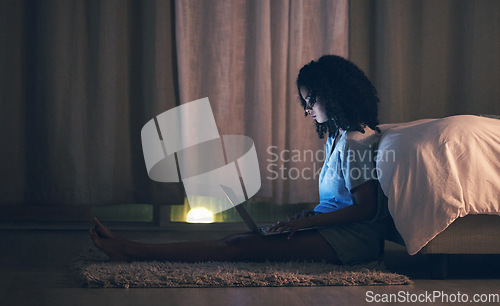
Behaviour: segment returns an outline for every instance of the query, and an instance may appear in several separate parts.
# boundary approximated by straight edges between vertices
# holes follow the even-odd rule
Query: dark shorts
[[[336,253],[339,260],[346,265],[352,265],[381,260],[383,255],[383,251],[384,239],[394,236],[400,236],[397,232],[392,219],[389,215],[376,221],[360,222],[322,227],[317,230],[333,248]]]

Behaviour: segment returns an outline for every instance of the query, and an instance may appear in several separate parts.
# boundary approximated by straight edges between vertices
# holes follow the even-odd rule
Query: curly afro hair
[[[375,88],[363,72],[353,63],[339,56],[333,55],[324,55],[316,61],[312,61],[301,69],[298,75],[296,82],[300,100],[305,111],[307,103],[301,95],[300,90],[302,87],[306,89],[310,98],[311,107],[316,102],[316,98],[320,97],[321,102],[325,104],[326,115],[331,119],[323,123],[316,122],[316,130],[321,139],[327,131],[329,136],[333,136],[339,128],[348,131],[359,131],[363,133],[366,126],[380,133],[378,117],[378,110],[377,106],[379,99]]]

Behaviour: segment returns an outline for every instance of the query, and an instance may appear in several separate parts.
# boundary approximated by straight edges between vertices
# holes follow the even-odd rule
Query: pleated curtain
[[[176,204],[183,203],[184,191],[181,184],[164,184],[151,181],[147,175],[141,148],[140,132],[143,125],[156,115],[181,104],[204,97],[210,98],[220,133],[246,135],[254,140],[259,158],[263,187],[258,196],[281,203],[313,202],[317,200],[317,183],[309,172],[310,179],[288,178],[288,169],[312,168],[316,160],[290,160],[287,150],[321,150],[324,143],[316,138],[313,121],[303,117],[294,84],[298,69],[307,62],[325,53],[335,53],[347,56],[348,7],[347,0],[331,1],[169,1],[153,0],[139,1],[28,0],[24,1],[0,1],[0,48],[1,71],[0,98],[0,204],[71,205],[102,205],[122,203],[145,203]],[[275,177],[274,170],[287,169],[285,174]],[[275,161],[269,152],[282,155]]]

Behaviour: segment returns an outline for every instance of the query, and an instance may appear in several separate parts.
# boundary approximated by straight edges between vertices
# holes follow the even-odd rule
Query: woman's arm
[[[271,228],[271,231],[277,231],[281,233],[286,230],[292,230],[288,237],[289,240],[294,235],[296,231],[303,228],[325,226],[329,225],[346,223],[364,221],[368,221],[374,218],[377,211],[377,201],[378,181],[374,180],[370,180],[355,188],[351,191],[353,196],[354,204],[332,212],[319,214],[312,216],[285,221],[278,222],[275,226]]]

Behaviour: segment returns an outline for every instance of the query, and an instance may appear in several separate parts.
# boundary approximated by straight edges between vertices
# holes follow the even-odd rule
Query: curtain
[[[323,142],[317,139],[312,120],[303,117],[294,84],[298,68],[325,53],[347,54],[347,0],[331,1],[184,1],[140,0],[71,0],[0,1],[0,76],[0,204],[71,205],[100,205],[120,203],[183,203],[183,185],[155,183],[148,178],[142,153],[140,133],[145,123],[155,116],[180,104],[204,97],[210,97],[220,134],[240,134],[252,137],[256,144],[263,181],[260,196],[274,199],[277,203],[313,201],[317,200],[317,188],[314,176],[318,169],[318,158],[311,157],[312,153],[323,149]],[[310,171],[298,176],[297,171],[305,168]],[[290,154],[293,147],[299,156]]]
[[[176,33],[180,102],[185,103],[206,97],[210,100],[220,135],[232,134],[249,136],[254,140],[260,167],[262,185],[257,197],[270,198],[276,203],[288,203],[312,202],[318,200],[317,179],[324,153],[324,140],[319,140],[315,130],[315,125],[310,117],[304,118],[304,112],[300,105],[295,83],[299,69],[306,63],[323,55],[332,53],[348,56],[348,0],[319,0],[309,1],[289,0],[260,1],[242,0],[180,0],[175,2],[176,22]]]
[[[177,1],[159,1],[7,0],[0,3],[0,204],[29,204],[92,205],[131,202],[182,203],[182,185],[153,183],[146,174],[140,140],[140,128],[154,116],[179,104],[206,97],[210,99],[220,134],[241,134],[253,137],[259,158],[262,180],[260,196],[272,198],[277,203],[311,202],[317,199],[314,171],[320,157],[313,155],[323,149],[323,141],[317,139],[312,120],[304,117],[299,105],[294,83],[297,72],[301,66],[325,53],[348,54],[347,1]],[[380,92],[380,122],[396,122],[466,113],[500,113],[499,0],[462,1],[458,0],[422,1],[356,0],[349,2],[349,57],[366,72]]]
[[[38,0],[16,1],[0,1],[1,42],[0,47],[1,72],[0,93],[0,204],[72,205],[128,203],[183,203],[183,192],[180,185],[154,183],[148,178],[142,153],[140,132],[143,125],[155,115],[178,104],[175,82],[175,49],[173,45],[173,3],[169,1],[124,1]]]
[[[500,1],[490,0],[465,1],[459,0],[409,0],[405,1],[389,0],[351,0],[350,14],[351,20],[350,45],[350,58],[369,74],[378,89],[381,101],[379,109],[381,122],[389,123],[409,121],[424,118],[432,118],[458,114],[500,114],[500,19]]]

